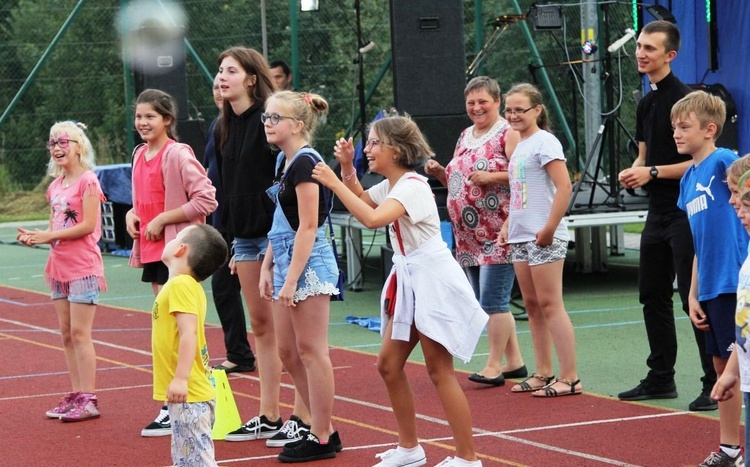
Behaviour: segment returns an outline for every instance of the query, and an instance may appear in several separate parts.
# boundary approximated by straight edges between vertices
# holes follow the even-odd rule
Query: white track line
[[[131,352],[150,357],[152,356],[151,352],[112,343],[96,339],[92,339],[94,343],[103,346]],[[60,331],[17,321],[0,318],[0,322],[11,324],[39,331],[57,335],[60,335]]]
[[[474,428],[474,432],[478,436],[491,436],[525,445],[584,459],[606,463],[617,466],[628,467],[633,465],[616,460],[577,451],[570,450],[513,436],[511,434],[532,432],[573,427],[626,422],[627,421],[653,419],[690,414],[689,412],[671,412],[666,413],[623,418],[597,420],[567,424],[553,425],[496,432]],[[392,407],[337,395],[335,399],[344,402],[392,413]],[[60,335],[59,331],[13,320],[0,318],[0,322],[6,323],[35,330]],[[151,357],[151,352],[98,340],[93,341],[99,345],[131,352]],[[443,419],[417,413],[417,418],[425,421],[443,426],[448,426],[448,422]],[[262,460],[276,458],[272,455],[237,459],[221,460],[222,463],[246,462],[250,460]],[[31,397],[42,397],[59,396],[60,394],[49,394],[29,395],[1,398],[0,401],[13,400]],[[113,391],[148,387],[152,385],[141,385],[102,389],[97,391]],[[347,449],[370,449],[375,447],[390,446],[390,443],[382,445],[372,445],[353,447],[347,447]],[[250,379],[258,381],[257,377],[240,374],[234,374],[234,378]],[[451,441],[452,437],[423,440],[427,442]],[[293,385],[282,382],[282,387],[293,389]]]

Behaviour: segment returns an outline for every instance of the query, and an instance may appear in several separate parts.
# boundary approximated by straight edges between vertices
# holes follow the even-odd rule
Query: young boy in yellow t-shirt
[[[169,268],[169,279],[156,297],[152,312],[152,344],[154,389],[153,396],[155,400],[167,403],[172,429],[171,455],[174,465],[215,465],[212,429],[215,417],[215,390],[210,379],[209,355],[207,349],[204,329],[206,312],[206,296],[200,283],[224,264],[227,253],[226,243],[220,234],[212,227],[202,224],[197,224],[182,230],[176,238],[166,244],[162,254],[162,260]]]

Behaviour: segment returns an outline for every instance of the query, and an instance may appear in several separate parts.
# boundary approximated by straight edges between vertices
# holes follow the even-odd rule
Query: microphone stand
[[[492,33],[475,57],[467,69],[466,72],[467,81],[474,77],[483,61],[485,60],[489,52],[490,52],[498,38],[507,30],[511,23],[506,21],[500,28],[500,23],[496,22]]]

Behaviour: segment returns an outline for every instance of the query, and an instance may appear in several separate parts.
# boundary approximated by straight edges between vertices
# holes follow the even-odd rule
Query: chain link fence
[[[121,45],[115,26],[117,15],[127,0],[4,0],[0,5],[0,157],[0,193],[42,187],[48,154],[43,143],[53,122],[70,118],[87,124],[99,165],[130,161],[129,137],[133,90],[126,90],[126,71],[121,58]],[[189,116],[205,120],[205,129],[218,112],[212,101],[211,82],[219,53],[231,45],[244,45],[263,51],[264,15],[269,61],[282,60],[299,65],[295,71],[297,89],[319,93],[329,101],[331,113],[316,135],[316,146],[326,155],[337,137],[351,133],[359,114],[357,21],[354,0],[322,1],[318,12],[291,12],[299,1],[265,0],[186,0],[182,2],[188,17],[187,39],[191,50],[186,59]],[[565,29],[552,31],[535,31],[528,20],[509,26],[488,54],[479,73],[496,77],[505,91],[511,84],[524,81],[538,84],[550,105],[550,90],[554,90],[561,111],[552,113],[554,129],[569,151],[571,170],[575,174],[584,143],[583,103],[576,80],[595,79],[605,84],[603,64],[590,76],[580,76],[581,65],[564,63],[581,59],[580,2],[562,2]],[[392,79],[389,66],[391,53],[389,0],[360,0],[362,44],[372,41],[376,47],[362,56],[368,118],[393,104]],[[487,23],[498,15],[530,12],[532,0],[463,0],[467,66],[494,28]],[[608,78],[616,80],[615,92],[623,91],[620,113],[626,127],[632,129],[635,104],[631,92],[639,87],[640,80],[632,58],[625,57],[620,66],[615,63]],[[607,11],[606,25],[600,15],[600,32],[609,27],[613,41],[634,24],[631,2],[601,2],[599,9]],[[564,126],[556,115],[562,115],[573,136],[567,139],[561,131]],[[542,72],[548,75],[551,89],[543,87]],[[617,157],[632,159],[625,148]],[[424,70],[439,79],[440,70]],[[528,37],[523,31],[523,24],[529,25]]]

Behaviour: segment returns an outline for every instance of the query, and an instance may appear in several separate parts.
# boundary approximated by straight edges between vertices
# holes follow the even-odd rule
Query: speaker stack
[[[733,98],[727,89],[719,82],[714,84],[693,84],[688,86],[696,90],[702,90],[710,94],[720,97],[724,102],[726,106],[726,118],[721,134],[716,142],[716,146],[729,149],[737,152],[739,148],[738,141],[738,108]]]
[[[203,160],[206,140],[203,120],[190,118],[188,110],[188,96],[185,57],[185,47],[181,42],[179,47],[175,48],[172,55],[153,55],[141,57],[142,62],[147,59],[150,63],[141,63],[134,68],[134,81],[136,96],[146,89],[158,89],[171,95],[176,101],[178,113],[177,132],[181,142],[190,145],[199,161]]]
[[[465,70],[465,55],[463,33],[463,8],[461,0],[445,0],[441,1],[427,0],[390,0],[394,100],[396,108],[411,115],[427,138],[436,154],[434,158],[444,166],[452,158],[456,143],[462,130],[472,124],[466,115],[463,91],[466,85]]]

